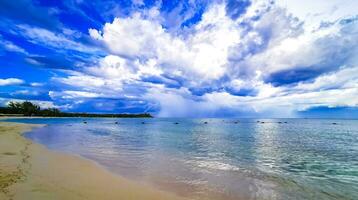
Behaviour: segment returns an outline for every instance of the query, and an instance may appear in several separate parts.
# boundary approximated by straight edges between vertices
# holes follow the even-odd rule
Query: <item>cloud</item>
[[[13,93],[12,91],[11,96],[19,96],[17,95],[26,96],[36,96],[40,94],[38,91],[30,90],[19,90],[14,92]]]
[[[348,88],[358,88],[358,67],[355,67],[351,68],[343,68],[335,72],[330,73],[317,77],[314,81],[306,83],[300,83],[291,90],[316,91],[328,90],[330,89],[343,88],[347,89]]]
[[[36,87],[40,87],[46,85],[43,83],[37,82],[34,82],[30,83],[31,86]]]
[[[147,103],[158,109],[160,116],[182,116],[191,115],[192,107],[200,115],[216,115],[221,110],[233,110],[238,114],[246,113],[253,115],[264,113],[275,113],[279,115],[291,116],[298,110],[303,110],[316,106],[356,106],[356,102],[348,100],[356,95],[357,81],[355,77],[349,76],[357,68],[357,60],[354,55],[357,51],[357,43],[355,19],[338,14],[323,28],[324,19],[317,13],[303,14],[299,15],[288,6],[282,6],[282,2],[273,3],[269,1],[254,1],[250,2],[240,2],[235,6],[229,4],[214,3],[203,13],[200,21],[185,31],[174,33],[164,27],[159,16],[149,16],[137,13],[125,18],[117,18],[111,23],[106,23],[102,30],[89,29],[92,38],[103,43],[111,53],[116,55],[119,64],[108,67],[91,67],[92,75],[112,79],[119,79],[127,86],[133,84],[144,88],[145,95],[130,94],[145,99]],[[145,76],[137,72],[146,68],[145,62],[151,60],[151,69],[158,72],[153,76]],[[171,87],[163,81],[168,77],[173,77],[179,85]],[[345,97],[332,98],[328,96],[337,94],[341,90]],[[146,86],[141,81],[153,83]],[[179,105],[170,109],[172,103]],[[328,13],[325,7],[322,12]]]
[[[195,117],[221,116],[220,114],[224,116],[269,117],[294,117],[297,111],[304,111],[311,108],[323,106],[330,107],[358,107],[358,101],[356,97],[358,94],[358,89],[355,85],[355,87],[325,90],[319,91],[293,92],[288,94],[284,92],[279,93],[274,96],[235,96],[225,92],[216,92],[208,93],[199,98],[195,98],[189,94],[182,94],[184,92],[161,90],[150,91],[145,98],[159,103],[155,106],[160,107],[158,116],[165,117]],[[358,84],[356,80],[354,84]]]
[[[165,117],[175,116],[179,117],[234,116],[245,116],[292,117],[299,111],[309,110],[315,107],[357,107],[357,95],[358,44],[356,1],[341,2],[337,0],[326,2],[320,0],[316,2],[258,0],[222,1],[206,1],[196,0],[172,4],[168,2],[152,3],[144,1],[129,2],[125,5],[106,3],[67,2],[66,6],[89,21],[92,26],[87,33],[83,33],[83,27],[91,27],[87,24],[79,27],[72,26],[54,30],[41,26],[34,26],[18,19],[11,29],[12,34],[25,40],[38,49],[47,49],[34,53],[30,52],[25,59],[31,65],[45,67],[55,74],[50,78],[50,83],[42,86],[47,88],[49,98],[65,108],[80,111],[87,109],[98,111],[107,107],[115,111],[150,111]],[[4,46],[8,51],[25,52],[16,42],[3,41]],[[88,8],[112,10],[108,13],[85,13]],[[17,89],[18,92],[25,93],[23,89]],[[79,3],[83,7],[76,7]]]
[[[289,36],[270,44],[266,50],[252,56],[245,62],[252,68],[254,67],[267,73],[268,81],[275,81],[281,79],[284,84],[287,80],[291,81],[289,83],[302,81],[313,78],[323,73],[337,69],[342,66],[345,65],[353,66],[354,52],[357,52],[357,48],[354,44],[358,42],[356,35],[354,22],[352,23],[342,25],[339,21],[334,23],[329,27],[308,32],[306,31],[296,36]],[[263,66],[261,67],[256,67],[254,66]]]
[[[109,49],[112,52],[122,56],[133,57],[137,57],[141,56],[146,57],[150,57],[155,55],[155,48],[157,47],[159,40],[170,35],[166,35],[160,24],[141,18],[140,14],[135,14],[133,17],[121,19],[117,18],[114,19],[113,23],[106,23],[102,31],[97,31],[93,29],[90,29],[89,34],[95,39],[103,41]]]
[[[246,12],[247,6],[248,8],[251,4],[251,1],[247,0],[228,0],[226,6],[226,12],[231,18],[236,19]]]
[[[203,14],[209,5],[208,4],[209,2],[205,0],[197,0],[193,1],[182,1],[175,3],[168,1],[163,1],[160,7],[160,20],[162,25],[170,32],[180,32],[184,26],[185,27],[188,28],[198,23],[201,19]]]
[[[136,5],[144,5],[144,4],[143,0],[132,0],[132,3]]]
[[[323,22],[331,22],[335,21],[339,19],[350,17],[357,15],[357,11],[356,6],[357,2],[354,0],[345,0],[347,1],[333,0],[329,1],[321,0],[312,1],[308,0],[292,0],[288,1],[282,0],[276,0],[277,5],[286,9],[295,16],[299,18],[300,20],[304,21],[308,28],[315,28]]]
[[[99,48],[91,46],[88,46],[76,41],[78,39],[75,34],[67,35],[62,33],[56,32],[51,31],[47,29],[35,27],[30,26],[21,24],[22,25],[17,25],[15,29],[13,30],[15,31],[29,41],[33,43],[38,44],[57,49],[64,49],[73,50],[85,53],[90,53],[99,52],[100,50]]]
[[[0,34],[0,45],[3,46],[4,49],[8,51],[21,53],[24,54],[28,54],[28,52],[24,49],[23,48],[18,46],[15,44],[13,42],[4,40]]]
[[[70,91],[54,92],[50,91],[49,94],[51,98],[57,98],[59,97],[63,99],[70,99],[87,98],[95,98],[100,96],[100,94],[92,93],[94,92],[77,91]]]
[[[0,86],[16,85],[24,84],[26,82],[20,79],[14,78],[8,78],[6,79],[0,79]]]
[[[90,29],[89,32],[92,37],[104,43],[112,53],[122,57],[137,60],[140,62],[154,59],[160,69],[166,73],[192,78],[202,77],[204,79],[219,79],[224,75],[229,48],[238,43],[240,33],[235,24],[230,18],[226,16],[224,5],[213,5],[207,12],[203,14],[202,19],[194,28],[193,33],[183,36],[173,36],[163,27],[157,19],[147,18],[138,13],[128,18],[117,18],[111,23],[106,23],[103,30],[97,30]]]

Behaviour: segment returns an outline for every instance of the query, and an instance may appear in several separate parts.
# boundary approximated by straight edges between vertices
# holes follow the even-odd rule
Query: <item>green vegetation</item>
[[[81,113],[70,113],[62,112],[58,109],[54,108],[41,109],[40,106],[39,106],[28,101],[24,101],[26,102],[10,102],[7,107],[0,107],[0,113],[6,115],[12,115],[14,114],[26,116],[32,116],[53,117],[102,117],[123,118],[149,118],[153,117],[148,113],[138,114],[103,114]]]

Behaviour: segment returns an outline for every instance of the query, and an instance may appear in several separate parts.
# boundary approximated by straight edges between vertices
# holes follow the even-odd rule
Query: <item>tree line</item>
[[[148,113],[134,114],[105,114],[83,113],[73,113],[61,112],[59,109],[55,108],[51,108],[41,109],[41,107],[40,106],[28,101],[24,101],[26,102],[9,102],[7,106],[8,107],[0,107],[0,113],[3,114],[16,114],[26,116],[31,116],[52,117],[103,117],[124,118],[149,118],[153,117]]]

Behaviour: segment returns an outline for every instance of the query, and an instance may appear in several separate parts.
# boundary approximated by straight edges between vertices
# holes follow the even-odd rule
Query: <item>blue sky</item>
[[[0,104],[5,105],[10,101],[32,100],[44,107],[56,107],[66,112],[127,113],[149,112],[160,117],[337,117],[358,118],[358,2],[354,0],[312,0],[226,0],[150,1],[145,0],[101,1],[66,0],[62,1],[28,0],[13,1],[0,1]]]

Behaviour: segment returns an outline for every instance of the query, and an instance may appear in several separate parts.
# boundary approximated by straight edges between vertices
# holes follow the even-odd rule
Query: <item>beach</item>
[[[357,120],[303,119],[175,119],[153,118],[149,119],[133,118],[129,119],[117,118],[6,118],[0,124],[0,199],[147,199],[177,199],[181,198],[215,200],[262,199],[357,199],[357,143],[358,125]]]
[[[136,183],[113,174],[91,161],[79,157],[53,151],[49,150],[44,146],[35,143],[23,137],[22,133],[42,125],[37,125],[16,123],[0,122],[0,199],[5,200],[12,199],[16,200],[27,199],[25,200],[34,199],[38,200],[45,199],[144,199],[151,199],[155,200],[166,199],[178,199],[180,198],[168,193],[157,190],[147,186]]]

